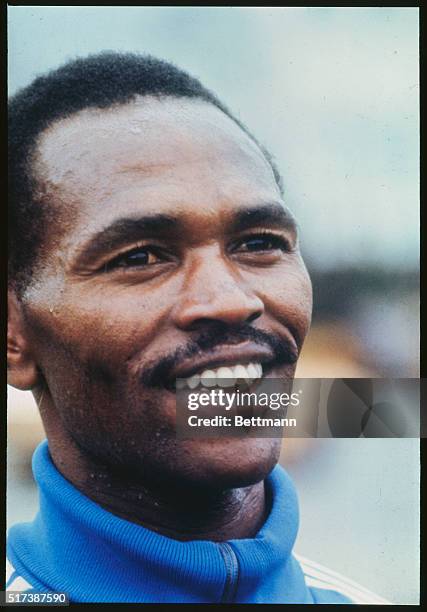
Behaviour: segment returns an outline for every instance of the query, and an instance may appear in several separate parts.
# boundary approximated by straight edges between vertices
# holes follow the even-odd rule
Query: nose
[[[205,253],[204,256],[200,255],[187,269],[184,285],[174,309],[175,324],[180,328],[186,330],[192,330],[211,322],[220,322],[232,325],[237,325],[254,321],[264,312],[264,303],[243,281],[238,271],[232,269],[234,264],[227,261],[222,254]]]

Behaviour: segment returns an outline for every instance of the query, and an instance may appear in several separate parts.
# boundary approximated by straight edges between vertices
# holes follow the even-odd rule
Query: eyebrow
[[[135,242],[149,236],[153,236],[164,239],[183,235],[185,231],[185,223],[183,219],[173,215],[165,214],[155,214],[136,218],[120,218],[90,237],[79,249],[77,256],[78,263],[83,263],[93,260],[109,251],[120,249],[131,242]],[[297,234],[297,223],[291,212],[282,204],[274,203],[261,204],[263,205],[240,208],[233,212],[231,220],[226,233],[237,233],[260,225],[289,230],[293,233],[295,238]]]
[[[177,218],[173,216],[165,214],[157,214],[138,218],[119,218],[108,226],[95,234],[79,249],[78,260],[89,261],[110,250],[115,250],[133,241],[137,241],[147,235],[155,235],[159,237],[167,237],[176,232],[182,231],[182,222]]]
[[[290,230],[296,237],[298,230],[298,225],[294,216],[283,204],[275,203],[269,203],[261,205],[237,210],[235,214],[230,228],[231,232],[240,232],[258,225],[267,225],[274,228]]]

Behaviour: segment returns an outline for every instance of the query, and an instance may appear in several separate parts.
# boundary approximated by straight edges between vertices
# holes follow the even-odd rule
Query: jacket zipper
[[[219,543],[218,544],[219,549],[224,561],[226,569],[226,579],[220,603],[228,603],[233,602],[235,596],[237,585],[239,570],[238,559],[231,545],[225,542]]]

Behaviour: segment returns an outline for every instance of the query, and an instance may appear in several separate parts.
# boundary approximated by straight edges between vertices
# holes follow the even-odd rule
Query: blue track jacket
[[[13,525],[9,530],[7,547],[8,573],[7,590],[67,592],[71,602],[138,602],[201,603],[224,602],[325,604],[358,603],[388,603],[349,580],[310,561],[296,557],[292,552],[298,529],[298,505],[294,486],[284,469],[277,465],[265,481],[272,501],[271,511],[264,525],[254,538],[231,540],[219,543],[208,541],[176,541],[111,514],[82,494],[61,475],[53,463],[45,440],[37,448],[33,457],[33,473],[39,488],[40,508],[33,522]]]

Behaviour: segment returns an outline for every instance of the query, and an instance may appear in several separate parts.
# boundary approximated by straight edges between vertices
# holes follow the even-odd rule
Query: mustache
[[[171,379],[173,371],[183,359],[200,356],[222,344],[236,344],[243,340],[249,340],[261,345],[269,347],[275,357],[269,365],[280,365],[296,363],[298,356],[298,350],[295,345],[286,339],[280,338],[273,334],[256,329],[247,324],[232,327],[225,323],[219,322],[213,322],[209,328],[201,331],[197,337],[193,338],[184,346],[179,347],[170,354],[160,358],[143,370],[140,377],[141,382],[148,387],[164,387]]]

